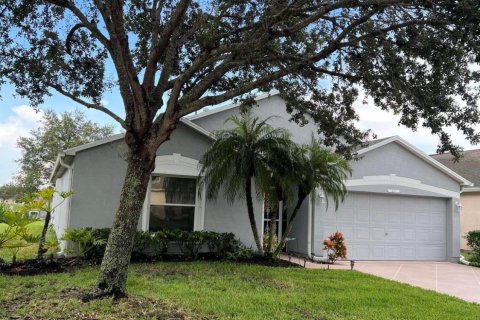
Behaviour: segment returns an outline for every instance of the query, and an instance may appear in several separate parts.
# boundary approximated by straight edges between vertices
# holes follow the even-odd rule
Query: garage
[[[409,196],[355,192],[351,192],[337,211],[332,208],[322,211],[318,216],[323,240],[336,230],[343,231],[348,250],[348,259],[363,260],[447,260],[447,229],[446,222],[447,202],[446,198]]]

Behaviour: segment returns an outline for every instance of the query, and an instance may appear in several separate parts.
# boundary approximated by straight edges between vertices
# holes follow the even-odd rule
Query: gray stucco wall
[[[459,183],[429,164],[398,144],[393,142],[361,155],[364,157],[357,161],[351,161],[351,165],[353,170],[352,179],[360,179],[365,176],[386,175],[395,174],[400,177],[404,177],[419,180],[423,183],[433,186],[457,192],[461,190]]]
[[[127,165],[125,160],[126,144],[122,140],[89,149],[77,153],[74,166],[73,189],[76,193],[71,199],[71,214],[68,227],[94,227],[98,228],[111,227],[119,201]],[[246,210],[246,204],[242,201],[237,201],[233,204],[229,204],[220,193],[216,201],[206,200],[205,209],[204,229],[219,232],[233,232],[245,245],[254,247],[254,242]],[[174,153],[179,153],[183,156],[199,160],[211,143],[211,139],[184,125],[180,124],[177,130],[173,132],[171,139],[163,144],[157,151],[157,155],[170,155]],[[254,201],[255,210],[258,229],[262,231],[262,212],[263,206],[262,202]]]
[[[207,201],[205,207],[205,217],[204,224],[205,230],[220,232],[232,232],[248,247],[256,248],[249,221],[247,211],[246,201],[238,200],[231,204],[226,201],[222,193],[220,193],[216,201]],[[254,210],[256,217],[257,228],[261,237],[262,232],[263,214],[263,203],[254,199]]]
[[[298,143],[309,143],[313,132],[318,138],[318,130],[316,125],[311,121],[302,127],[295,122],[290,120],[291,116],[286,110],[286,103],[277,95],[275,95],[270,97],[257,101],[257,105],[252,106],[250,111],[261,119],[272,117],[269,121],[270,124],[275,127],[285,128],[291,132],[293,140]],[[225,123],[226,119],[231,116],[240,114],[240,108],[236,107],[207,116],[195,119],[194,117],[192,121],[209,131],[211,131],[233,127],[231,123]]]
[[[288,244],[287,248],[289,252],[293,252],[298,253],[307,254],[308,240],[308,214],[309,200],[307,197],[304,201],[297,216],[294,221],[291,233],[288,238],[293,238],[296,240],[291,240]],[[291,211],[289,209],[289,214]]]
[[[71,200],[71,206],[70,227],[85,227],[89,226],[102,227],[110,227],[112,223],[118,205],[127,165],[124,159],[127,148],[123,141],[118,141],[106,144],[79,152],[76,154],[74,166],[73,189],[75,193]],[[179,153],[183,156],[199,160],[210,144],[211,139],[182,124],[172,133],[170,140],[165,142],[157,151],[157,155],[169,155],[173,153]]]

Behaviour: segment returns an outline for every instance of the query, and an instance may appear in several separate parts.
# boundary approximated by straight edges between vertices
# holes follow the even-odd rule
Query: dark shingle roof
[[[454,162],[453,157],[450,153],[438,154],[431,155],[434,159],[438,161],[453,171],[457,173],[467,179],[474,184],[474,188],[480,187],[480,148],[475,150],[468,150],[463,152],[463,156],[458,162]]]

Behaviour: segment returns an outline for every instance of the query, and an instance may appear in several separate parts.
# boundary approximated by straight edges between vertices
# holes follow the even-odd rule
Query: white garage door
[[[317,225],[321,230],[324,239],[337,230],[344,233],[348,251],[348,259],[361,260],[446,260],[446,200],[438,198],[396,196],[359,193],[350,193],[345,201],[336,212],[332,209],[322,212]]]

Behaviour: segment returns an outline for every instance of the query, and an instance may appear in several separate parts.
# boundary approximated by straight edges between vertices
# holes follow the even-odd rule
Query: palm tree
[[[287,130],[273,127],[267,123],[272,117],[262,120],[257,117],[251,116],[248,112],[239,117],[235,116],[230,117],[225,121],[231,123],[235,126],[229,130],[222,130],[214,132],[215,142],[204,155],[201,161],[202,167],[200,175],[200,180],[206,187],[207,198],[212,199],[217,197],[219,190],[223,187],[225,198],[231,203],[238,199],[246,199],[247,211],[255,243],[259,251],[263,251],[255,219],[252,195],[252,179],[254,183],[257,198],[269,197],[269,199],[277,199],[271,187],[275,185],[274,181],[278,179],[275,168],[292,162],[292,157],[290,152],[293,148],[293,143]]]
[[[294,167],[290,174],[284,175],[284,184],[289,185],[295,185],[297,190],[297,200],[292,212],[288,219],[286,228],[283,233],[278,245],[273,254],[274,258],[279,255],[291,230],[295,219],[304,201],[309,195],[314,196],[316,188],[321,188],[327,200],[327,207],[329,198],[333,199],[335,205],[335,209],[338,209],[339,204],[343,201],[347,193],[345,182],[349,175],[351,175],[351,169],[347,161],[341,156],[322,146],[320,142],[316,140],[313,137],[310,144],[297,147],[293,153]]]

